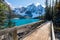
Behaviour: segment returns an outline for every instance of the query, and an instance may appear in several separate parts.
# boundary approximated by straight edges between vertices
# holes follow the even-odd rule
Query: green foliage
[[[10,14],[12,13],[10,7],[2,2],[0,1],[0,29],[4,29],[6,24],[7,24],[7,27],[13,27],[14,26],[11,20],[11,15]],[[9,12],[8,14],[5,13]],[[5,21],[8,20],[8,22]],[[9,15],[7,16],[7,15]],[[9,17],[8,16],[9,16]],[[8,18],[8,19],[7,19]]]
[[[0,3],[0,10],[4,10],[8,11],[8,7],[4,4],[1,2]]]
[[[41,20],[44,20],[44,17],[46,16],[42,15],[40,17]]]
[[[53,9],[51,7],[47,7],[46,10],[45,16],[45,20],[52,20],[52,11],[49,9]]]
[[[5,7],[6,7],[1,1],[0,3],[0,29],[3,28],[4,24],[4,21],[6,17],[4,13]]]
[[[54,10],[53,17],[53,21],[55,25],[60,26],[60,4],[59,1],[56,5],[55,3]]]
[[[51,4],[49,5],[48,3],[49,1],[47,0],[46,0],[46,4],[45,13],[45,20],[47,21],[48,20],[52,20],[53,19],[52,16],[53,18],[52,9]],[[49,2],[52,3],[50,2],[53,0],[49,0],[51,1]]]

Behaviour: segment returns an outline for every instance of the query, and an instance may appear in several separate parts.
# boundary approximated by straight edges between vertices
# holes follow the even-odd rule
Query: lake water
[[[18,26],[26,24],[36,22],[40,20],[38,19],[14,19],[11,21],[15,22],[15,26]]]

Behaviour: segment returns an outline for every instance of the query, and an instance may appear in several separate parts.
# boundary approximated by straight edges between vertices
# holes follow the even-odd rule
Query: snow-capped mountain
[[[32,4],[30,5],[29,5],[26,7],[16,8],[12,11],[17,15],[21,15],[25,17],[26,16],[32,18],[39,16],[42,16],[40,15],[44,14],[45,8],[41,5],[35,6],[37,5]]]
[[[31,11],[32,13],[36,11],[36,6],[34,4],[30,4],[32,5],[27,6],[27,11]]]

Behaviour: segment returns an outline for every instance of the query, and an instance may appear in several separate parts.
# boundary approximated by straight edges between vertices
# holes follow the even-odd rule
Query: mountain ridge
[[[15,10],[13,10],[15,14],[25,16],[23,17],[27,16],[28,17],[33,18],[35,14],[35,17],[39,16],[43,14],[44,14],[45,8],[41,5],[36,6],[35,4],[30,4],[32,5],[28,5],[27,7],[15,8],[13,9]],[[30,12],[30,13],[29,14],[29,12]]]

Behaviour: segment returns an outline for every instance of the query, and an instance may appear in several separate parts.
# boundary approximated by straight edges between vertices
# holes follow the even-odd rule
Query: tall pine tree
[[[9,10],[8,9],[6,5],[4,4],[2,0],[0,0],[0,29],[4,28],[4,24],[6,17],[5,11]]]

